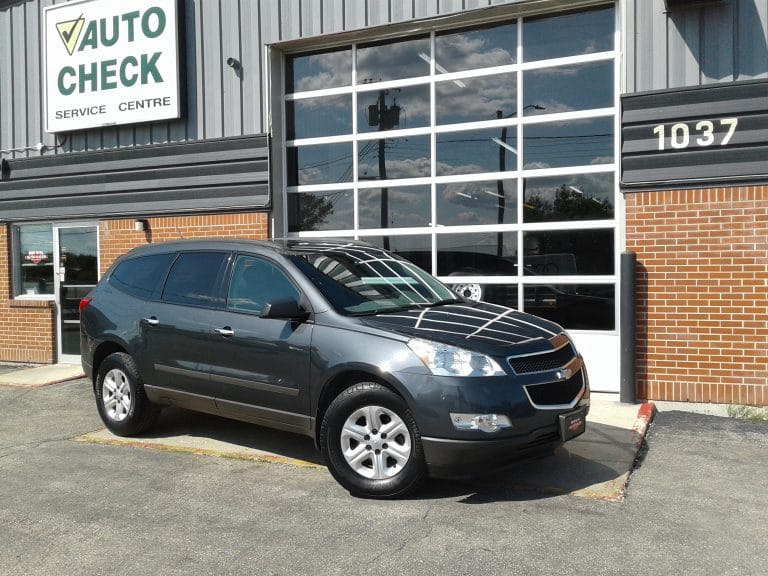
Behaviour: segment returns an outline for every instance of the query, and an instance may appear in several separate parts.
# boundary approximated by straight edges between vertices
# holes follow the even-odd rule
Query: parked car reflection
[[[523,310],[548,319],[570,329],[615,330],[615,289],[613,284],[604,285],[594,284],[526,284],[523,288]],[[479,281],[476,277],[517,276],[517,262],[497,255],[480,252],[458,251],[438,251],[437,256],[437,273],[454,291],[468,300],[487,302],[519,308],[519,288],[517,283],[495,283],[491,277],[488,282]],[[573,254],[526,256],[523,274],[527,277],[535,276],[543,279],[549,275],[572,275],[577,273]],[[398,253],[429,272],[432,268],[431,251],[407,251]],[[466,283],[460,280],[461,276],[474,277]]]

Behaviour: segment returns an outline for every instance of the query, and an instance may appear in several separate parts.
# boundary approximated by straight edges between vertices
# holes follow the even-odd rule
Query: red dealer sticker
[[[25,258],[27,260],[32,262],[36,264],[40,263],[42,261],[47,260],[47,256],[44,252],[40,251],[29,251]]]

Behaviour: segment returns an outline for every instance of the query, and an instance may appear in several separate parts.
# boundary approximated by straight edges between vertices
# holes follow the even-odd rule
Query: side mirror
[[[278,299],[265,304],[260,315],[261,318],[303,320],[307,318],[309,314],[299,303],[292,299]]]

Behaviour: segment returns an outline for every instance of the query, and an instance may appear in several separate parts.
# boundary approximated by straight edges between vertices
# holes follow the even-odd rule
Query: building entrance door
[[[57,358],[60,363],[80,363],[79,318],[79,301],[98,283],[98,227],[91,224],[69,224],[67,225],[54,225],[54,274],[55,296],[57,307]]]

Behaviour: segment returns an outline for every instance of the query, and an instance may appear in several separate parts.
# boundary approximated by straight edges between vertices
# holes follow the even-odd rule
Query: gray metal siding
[[[728,0],[703,6],[666,12],[664,0],[626,0],[626,31],[624,35],[626,46],[626,93],[703,85],[717,83],[768,78],[768,0]]]
[[[55,137],[43,131],[41,29],[43,7],[53,4],[53,0],[0,0],[0,150],[45,144],[51,154],[108,149],[264,133],[269,129],[264,115],[266,78],[263,47],[269,44],[343,32],[490,7],[500,4],[527,4],[541,10],[547,6],[564,8],[584,1],[554,0],[544,3],[521,0],[181,0],[186,27],[186,118],[169,122],[89,130]],[[626,0],[621,4],[625,11],[626,93],[768,77],[768,0],[725,0],[719,4],[665,13],[664,0]],[[228,57],[236,58],[243,64],[240,73],[225,65]],[[37,150],[3,155],[7,158],[36,157]]]
[[[0,186],[0,221],[77,218],[100,216],[135,215],[212,210],[257,209],[267,206],[269,173],[268,140],[265,135],[150,146],[5,161],[1,159]]]

